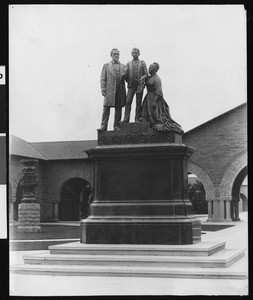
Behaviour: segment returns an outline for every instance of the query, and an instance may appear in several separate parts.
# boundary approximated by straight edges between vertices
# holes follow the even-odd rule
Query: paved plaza
[[[10,273],[10,295],[21,296],[72,296],[99,295],[248,295],[248,279],[233,280],[227,279],[201,279],[157,278],[127,277],[70,276],[30,275],[14,274]],[[225,223],[235,225],[218,231],[210,231],[202,232],[202,241],[217,242],[226,241],[226,249],[247,249],[244,257],[230,267],[237,271],[242,271],[247,272],[248,266],[248,213],[244,212],[240,214],[241,221],[237,222]],[[10,251],[10,265],[16,265],[23,264],[22,255],[27,254],[49,253],[49,250],[39,250],[35,251]],[[203,224],[207,220],[206,216],[200,218]]]

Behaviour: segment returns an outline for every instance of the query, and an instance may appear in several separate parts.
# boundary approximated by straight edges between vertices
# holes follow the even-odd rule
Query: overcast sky
[[[120,61],[125,64],[132,59],[131,50],[134,46],[140,49],[141,57],[148,65],[156,60],[160,65],[159,75],[162,81],[164,97],[170,107],[171,115],[182,127],[185,132],[241,104],[246,102],[246,13],[242,5],[95,5],[10,5],[9,10],[9,111],[10,133],[30,142],[43,141],[88,140],[97,138],[97,130],[100,126],[103,106],[103,99],[100,89],[100,76],[103,64],[111,60],[110,53],[111,49],[117,47],[120,51]],[[111,131],[115,109],[111,109],[109,128]],[[133,105],[131,118],[133,122],[135,105]]]

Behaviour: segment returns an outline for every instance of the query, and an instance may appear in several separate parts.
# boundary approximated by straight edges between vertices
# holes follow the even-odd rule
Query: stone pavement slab
[[[10,290],[10,295],[29,296],[76,296],[99,295],[248,295],[248,280],[242,280],[198,279],[158,278],[114,277],[95,277],[77,276],[73,277],[69,276],[55,276],[27,275],[25,276],[16,274],[12,274]]]
[[[248,279],[242,280],[218,279],[202,279],[160,278],[126,277],[73,276],[31,275],[14,274],[10,274],[10,295],[21,296],[65,296],[106,295],[248,295]],[[202,241],[226,242],[226,248],[235,249],[246,249],[246,256],[230,267],[236,270],[248,271],[248,232],[247,213],[240,213],[241,222],[232,222],[235,226],[214,232],[208,232],[202,235]],[[50,253],[47,249],[46,251],[10,251],[10,264],[23,264],[22,256],[37,253]]]

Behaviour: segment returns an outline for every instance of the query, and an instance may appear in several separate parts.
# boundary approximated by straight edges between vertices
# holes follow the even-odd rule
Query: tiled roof
[[[9,149],[10,154],[15,155],[33,158],[45,160],[46,158],[34,148],[31,144],[24,140],[12,135],[11,134],[9,140],[10,144]]]
[[[87,158],[87,154],[84,151],[93,148],[94,148],[98,145],[96,140],[87,140],[85,141],[73,141],[51,142],[41,142],[31,143],[32,146],[48,160],[57,160],[78,159],[82,159]]]

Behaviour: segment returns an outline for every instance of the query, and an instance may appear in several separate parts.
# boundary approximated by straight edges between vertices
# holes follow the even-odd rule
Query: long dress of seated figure
[[[150,122],[152,127],[157,131],[174,131],[182,134],[183,132],[181,126],[171,118],[169,107],[164,98],[163,99],[162,85],[160,77],[155,73],[158,71],[159,67],[158,63],[154,63],[150,65],[149,70],[150,75],[147,78],[145,84],[147,89],[147,93],[143,101],[142,108],[142,116],[141,114],[142,121],[146,121]]]

